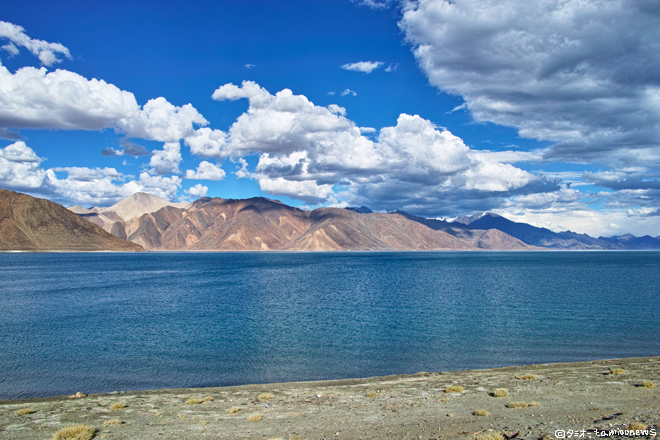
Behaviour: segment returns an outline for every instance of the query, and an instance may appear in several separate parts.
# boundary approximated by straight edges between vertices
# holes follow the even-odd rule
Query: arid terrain
[[[660,431],[660,357],[651,357],[448,372],[421,372],[417,374],[337,381],[270,384],[218,388],[117,392],[76,397],[58,397],[0,402],[0,439],[51,439],[58,430],[68,426],[84,424],[95,430],[94,438],[125,439],[449,439],[504,438],[530,439],[575,438],[597,438],[614,430],[610,438],[631,438],[617,432],[630,428]],[[653,438],[641,435],[636,438]]]

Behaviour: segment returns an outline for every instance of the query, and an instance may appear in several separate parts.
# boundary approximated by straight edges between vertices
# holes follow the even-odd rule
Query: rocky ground
[[[497,438],[494,434],[500,433],[506,438],[528,439],[551,438],[598,438],[612,430],[624,430],[634,423],[645,425],[651,430],[660,431],[660,357],[538,365],[452,372],[438,372],[351,380],[239,386],[235,387],[122,392],[74,397],[62,397],[0,402],[0,439],[52,439],[57,431],[67,426],[83,424],[95,428],[94,438],[125,439],[453,439]],[[506,397],[495,397],[499,388],[507,389]],[[617,432],[607,438],[631,438]]]

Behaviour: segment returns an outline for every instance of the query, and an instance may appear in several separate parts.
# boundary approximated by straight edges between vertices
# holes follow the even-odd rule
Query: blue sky
[[[248,1],[236,2],[111,2],[5,2],[0,13],[0,187],[44,197],[66,205],[107,206],[136,191],[146,191],[174,201],[205,196],[232,198],[267,196],[301,207],[366,205],[377,211],[399,209],[430,217],[450,217],[488,210],[539,226],[608,236],[626,233],[659,235],[660,94],[659,9],[653,2],[615,0],[603,6],[595,1],[386,0]]]

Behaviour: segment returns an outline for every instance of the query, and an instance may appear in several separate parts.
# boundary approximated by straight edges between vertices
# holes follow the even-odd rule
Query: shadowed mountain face
[[[126,222],[116,222],[112,227],[112,233],[153,250],[409,250],[476,249],[471,244],[441,231],[436,231],[398,215],[384,214],[367,214],[336,208],[322,208],[307,212],[266,198],[255,198],[244,200],[228,200],[217,198],[203,198],[194,202],[186,209],[168,206]]]
[[[122,251],[144,251],[142,247],[114,236],[58,204],[11,191],[0,190],[0,250],[46,251],[51,250],[86,251],[99,251],[103,250]]]
[[[422,224],[432,229],[442,231],[468,242],[473,246],[481,249],[496,250],[530,250],[539,248],[528,244],[510,235],[495,228],[471,229],[466,224],[460,223],[448,222],[443,220],[422,218],[400,211],[396,211],[395,213],[403,216],[408,219]]]

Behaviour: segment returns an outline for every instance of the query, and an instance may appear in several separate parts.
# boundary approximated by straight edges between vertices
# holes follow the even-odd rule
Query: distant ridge
[[[460,217],[453,221],[470,229],[497,229],[520,240],[525,243],[534,246],[555,249],[584,250],[591,249],[616,250],[631,249],[660,249],[660,240],[649,236],[641,237],[635,237],[629,234],[624,236],[607,238],[603,237],[594,238],[586,234],[580,234],[570,231],[566,231],[557,233],[545,228],[540,228],[524,223],[514,222],[494,213],[487,212],[468,217]]]
[[[27,195],[0,189],[0,250],[45,251],[99,251],[103,250],[122,251],[145,251],[142,247],[114,236],[63,207],[50,201],[36,198]]]

